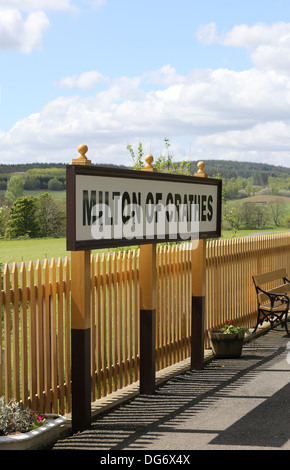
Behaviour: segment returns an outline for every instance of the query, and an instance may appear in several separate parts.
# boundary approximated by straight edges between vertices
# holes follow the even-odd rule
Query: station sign
[[[159,243],[221,237],[221,193],[222,183],[220,179],[152,172],[106,168],[95,166],[67,165],[66,189],[67,193],[67,250],[72,251],[128,246],[152,243]]]

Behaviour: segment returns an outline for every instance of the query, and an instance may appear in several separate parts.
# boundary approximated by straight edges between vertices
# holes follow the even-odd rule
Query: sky
[[[126,145],[131,145],[137,155],[138,143],[142,143],[145,154],[151,153],[156,159],[161,153],[165,154],[164,139],[169,139],[171,153],[176,161],[216,159],[265,163],[290,167],[290,0],[120,0],[0,0],[0,121],[1,163],[27,163],[40,162],[69,164],[78,154],[77,148],[81,143],[88,146],[87,157],[94,163],[133,164]]]

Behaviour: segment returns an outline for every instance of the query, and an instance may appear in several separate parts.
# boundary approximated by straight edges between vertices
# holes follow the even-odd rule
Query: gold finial
[[[153,154],[148,154],[145,158],[146,163],[145,167],[142,168],[142,171],[149,171],[156,172],[157,170],[152,165],[152,163],[154,159],[152,155]]]
[[[203,161],[199,161],[201,162],[198,162],[197,166],[199,169],[195,174],[194,172],[194,176],[205,177],[209,176],[204,171],[205,163]]]
[[[78,148],[79,156],[75,159],[72,160],[72,164],[85,165],[91,165],[91,161],[87,159],[86,155],[84,155],[88,152],[88,148],[87,145],[83,144],[81,144]]]
[[[88,149],[87,145],[83,144],[79,146],[78,149],[79,154],[84,158],[86,158],[85,155],[88,151]]]

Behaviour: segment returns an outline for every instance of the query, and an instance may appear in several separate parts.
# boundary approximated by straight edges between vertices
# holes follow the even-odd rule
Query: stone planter
[[[241,356],[243,345],[244,338],[245,332],[227,334],[221,333],[217,331],[209,331],[209,336],[211,343],[213,352],[215,357],[222,358],[237,358]]]
[[[47,422],[42,426],[34,430],[25,433],[21,433],[13,434],[5,436],[0,436],[0,450],[43,450],[51,448],[55,442],[59,439],[61,425],[66,422],[66,418],[57,414],[51,414],[45,413],[47,418]]]

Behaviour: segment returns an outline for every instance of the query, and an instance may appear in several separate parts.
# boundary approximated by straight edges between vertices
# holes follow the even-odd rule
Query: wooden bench
[[[255,332],[259,324],[262,324],[264,320],[269,321],[272,327],[277,323],[281,323],[285,328],[288,336],[289,334],[287,319],[290,302],[290,282],[287,278],[286,268],[282,268],[272,271],[252,276],[256,290],[258,306],[258,310],[257,323],[253,332]],[[270,289],[266,289],[261,287],[265,284],[274,282],[272,281],[279,281],[277,286]]]

